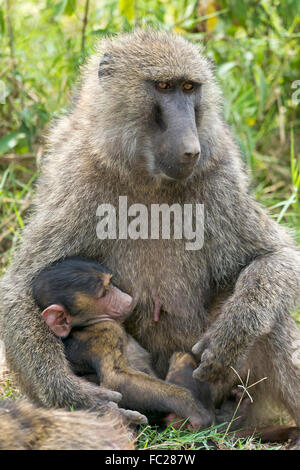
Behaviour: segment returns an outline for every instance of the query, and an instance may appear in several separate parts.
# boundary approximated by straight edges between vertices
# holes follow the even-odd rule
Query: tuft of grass
[[[1,401],[6,398],[13,399],[14,399],[20,396],[20,393],[15,385],[11,380],[10,378],[6,377],[5,379],[4,375],[0,381],[0,401]]]
[[[30,166],[25,166],[15,163],[10,163],[0,176],[0,254],[1,258],[0,267],[0,276],[11,260],[12,250],[20,238],[20,233],[24,226],[24,221],[32,199],[34,189],[33,184],[37,176],[37,172],[34,163]]]
[[[171,424],[161,432],[158,428],[147,426],[141,426],[139,435],[136,441],[136,448],[139,450],[214,450],[218,449],[223,450],[280,450],[284,446],[278,445],[269,445],[263,444],[258,440],[252,438],[238,439],[234,438],[233,433],[228,433],[220,432],[220,427],[224,428],[225,423],[217,426],[213,426],[205,430],[193,432],[182,429],[184,421],[180,429],[175,429]]]

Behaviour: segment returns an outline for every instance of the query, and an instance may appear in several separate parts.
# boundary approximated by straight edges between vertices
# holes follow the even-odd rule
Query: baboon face
[[[153,173],[160,174],[172,179],[178,180],[185,179],[191,175],[200,156],[200,145],[196,122],[196,117],[200,104],[201,84],[182,78],[148,83],[149,94],[152,98],[153,102],[153,111],[149,121],[149,136],[152,146],[152,159],[150,162]]]
[[[122,157],[132,161],[144,162],[146,170],[152,175],[174,180],[186,180],[201,163],[201,139],[199,131],[203,114],[208,106],[205,96],[214,80],[208,62],[198,53],[198,48],[180,37],[162,33],[138,31],[133,34],[107,43],[105,53],[101,56],[98,76],[101,87],[101,104],[106,110],[107,141],[114,142],[115,152],[124,149]]]

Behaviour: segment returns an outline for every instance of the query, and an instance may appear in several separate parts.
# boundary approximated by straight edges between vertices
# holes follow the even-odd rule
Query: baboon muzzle
[[[169,177],[173,179],[179,180],[188,178],[193,172],[194,168],[200,157],[201,149],[196,125],[194,109],[183,105],[183,103],[170,103],[164,110],[164,121],[166,128],[160,135],[160,142],[158,147],[157,164],[159,170]]]

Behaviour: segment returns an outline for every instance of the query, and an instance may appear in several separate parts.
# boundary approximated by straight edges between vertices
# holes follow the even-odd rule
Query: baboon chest
[[[136,307],[133,314],[126,323],[126,329],[148,350],[153,353],[157,352],[161,349],[165,352],[169,349],[170,356],[174,350],[190,350],[205,328],[207,320],[204,305],[208,290],[208,272],[203,255],[199,257],[199,252],[186,250],[182,240],[125,240],[115,242],[113,249],[106,248],[105,262],[114,274],[114,283],[124,291],[135,297]]]

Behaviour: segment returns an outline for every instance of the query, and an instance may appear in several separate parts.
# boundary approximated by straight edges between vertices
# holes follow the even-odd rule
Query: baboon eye
[[[105,297],[107,293],[107,290],[104,290],[101,296],[101,298]]]
[[[158,82],[157,84],[157,88],[161,90],[167,90],[172,88],[175,86],[172,83],[168,82]]]
[[[108,293],[110,289],[109,286],[105,286],[105,287],[101,289],[100,293],[99,298],[101,298],[105,297]]]
[[[194,89],[194,85],[191,83],[187,82],[183,84],[183,87],[184,91],[192,91]]]

